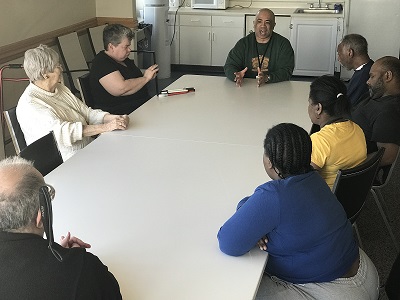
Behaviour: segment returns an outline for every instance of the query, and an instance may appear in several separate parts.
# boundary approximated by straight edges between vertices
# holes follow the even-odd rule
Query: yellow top
[[[311,135],[312,145],[312,152],[311,161],[316,165],[322,169],[319,172],[326,182],[332,188],[336,178],[337,172],[340,169],[346,169],[354,167],[360,164],[366,159],[367,153],[366,143],[364,134],[361,128],[355,123],[349,120],[343,122],[333,123],[325,126],[318,132]]]

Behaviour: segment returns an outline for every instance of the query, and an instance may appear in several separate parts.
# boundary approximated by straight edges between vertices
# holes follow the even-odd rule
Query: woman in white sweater
[[[18,121],[24,134],[26,141],[28,145],[42,137],[52,130],[55,136],[64,161],[71,157],[76,151],[84,147],[92,141],[94,136],[101,133],[116,130],[125,130],[129,123],[129,117],[126,115],[113,115],[101,110],[93,110],[73,95],[71,91],[61,83],[62,70],[59,60],[59,56],[57,52],[43,44],[38,47],[26,51],[24,59],[24,69],[30,80],[30,83],[20,98],[16,109]]]

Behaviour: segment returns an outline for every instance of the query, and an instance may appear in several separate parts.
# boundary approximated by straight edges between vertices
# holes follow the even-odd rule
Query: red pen
[[[160,92],[160,96],[171,96],[175,95],[184,94],[191,92],[195,92],[195,88],[191,87],[189,88],[178,89],[168,90],[163,90]]]

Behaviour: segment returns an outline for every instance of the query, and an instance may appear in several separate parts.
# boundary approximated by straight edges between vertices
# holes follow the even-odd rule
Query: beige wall
[[[0,18],[1,22],[0,39],[0,47],[6,45],[10,44],[58,29],[96,17],[96,0],[11,0],[0,0]],[[124,0],[128,2],[133,0]]]
[[[96,17],[108,17],[131,18],[136,18],[136,0],[112,0],[114,1],[106,0],[96,0]]]

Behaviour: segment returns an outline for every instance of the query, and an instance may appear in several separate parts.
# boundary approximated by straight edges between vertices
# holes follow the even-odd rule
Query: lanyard
[[[262,57],[260,61],[260,55],[258,49],[258,43],[255,35],[255,46],[257,54],[258,63],[260,70],[262,70],[262,66],[265,56],[270,44],[271,44],[271,40],[272,36],[271,37],[267,44],[266,48]]]

